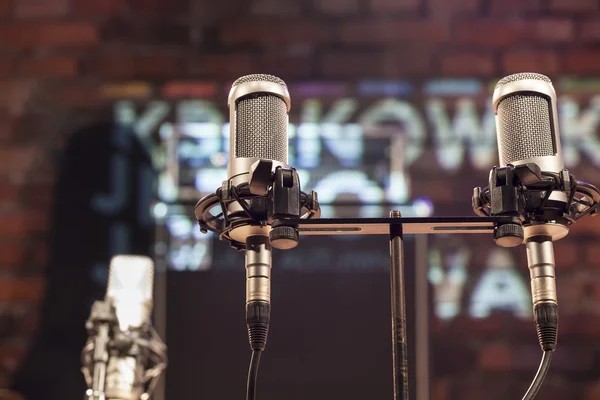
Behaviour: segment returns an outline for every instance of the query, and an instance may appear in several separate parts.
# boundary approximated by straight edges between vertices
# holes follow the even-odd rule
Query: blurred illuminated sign
[[[353,87],[348,85],[306,84],[291,85],[292,100],[289,163],[300,171],[303,187],[316,189],[324,202],[332,202],[345,194],[351,195],[363,204],[392,203],[406,203],[411,197],[411,177],[407,169],[431,151],[441,173],[449,173],[461,167],[466,161],[478,171],[488,171],[497,161],[497,153],[494,118],[488,84],[471,80],[439,80],[427,82],[418,87],[405,82],[362,82]],[[161,173],[159,195],[163,201],[173,202],[194,200],[215,189],[226,176],[229,136],[225,95],[204,99],[156,100],[139,107],[132,101],[119,101],[115,107],[115,121],[122,126],[131,126],[146,145]],[[559,117],[565,163],[568,168],[577,168],[586,157],[595,167],[600,167],[600,140],[596,133],[600,119],[600,96],[581,92],[581,87],[571,84],[575,89],[560,90]]]
[[[461,80],[433,80],[418,84],[401,81],[366,81],[353,84],[324,82],[289,84],[292,100],[289,133],[289,164],[298,169],[304,190],[315,189],[324,205],[324,216],[337,216],[343,203],[353,204],[352,212],[361,217],[380,216],[393,204],[393,208],[404,207],[405,215],[428,215],[433,211],[429,202],[415,198],[411,183],[418,179],[425,181],[436,174],[457,181],[472,178],[452,174],[467,163],[476,172],[485,173],[498,162],[494,117],[491,107],[491,94],[494,83],[466,79]],[[201,235],[190,212],[174,211],[165,204],[194,203],[202,196],[216,189],[226,177],[226,166],[229,156],[229,128],[226,98],[229,86],[205,83],[170,83],[163,86],[162,97],[149,101],[119,100],[114,105],[114,119],[118,128],[131,129],[147,150],[159,175],[159,182],[154,215],[169,233],[168,243],[158,243],[166,248],[170,269],[207,271],[213,264],[212,235]],[[429,251],[429,277],[434,289],[436,313],[441,319],[451,319],[463,312],[480,319],[500,308],[521,316],[531,314],[530,296],[526,281],[508,252],[492,247],[485,264],[477,267],[484,271],[475,278],[467,269],[469,257],[468,245],[457,248],[451,255],[442,256],[434,244]],[[554,81],[559,98],[559,116],[563,155],[567,167],[572,170],[584,165],[600,168],[600,139],[597,133],[600,120],[600,81],[583,81],[562,79]],[[115,159],[112,175],[117,179],[124,164]],[[114,199],[120,198],[117,191],[126,189],[126,185],[115,186]],[[423,160],[432,160],[423,172]],[[468,203],[470,199],[456,199],[457,203]],[[329,259],[327,254],[320,254],[321,259]],[[230,252],[218,257],[229,257]]]

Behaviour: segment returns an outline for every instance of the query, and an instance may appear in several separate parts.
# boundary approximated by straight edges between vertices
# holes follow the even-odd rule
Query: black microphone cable
[[[541,387],[549,369],[551,363],[553,351],[544,351],[540,365],[536,374],[529,388],[524,396],[521,400],[533,400],[539,391]]]

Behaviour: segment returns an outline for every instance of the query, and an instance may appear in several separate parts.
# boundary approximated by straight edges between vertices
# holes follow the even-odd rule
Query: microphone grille
[[[287,163],[288,151],[288,121],[287,106],[283,99],[271,93],[257,91],[240,98],[236,103],[236,121],[235,156],[239,158],[257,158],[268,159]],[[254,74],[242,77],[235,81],[233,86],[248,82],[271,82],[286,86],[283,80],[271,75],[261,74]]]
[[[267,74],[251,74],[238,78],[232,85],[232,87],[245,83],[250,82],[271,82],[279,84],[286,86],[285,82],[281,79],[275,76]]]
[[[550,99],[538,92],[532,90],[515,92],[504,97],[497,105],[497,119],[498,137],[501,143],[500,160],[501,164],[507,164],[512,162],[530,159],[536,157],[550,156],[555,154],[555,143],[553,137],[553,128]],[[551,84],[550,79],[542,74],[532,73],[520,73],[508,76],[499,81],[496,87],[521,80],[540,80]]]
[[[506,84],[517,81],[524,80],[538,80],[546,82],[552,84],[551,80],[546,76],[538,73],[527,72],[525,73],[521,73],[513,74],[503,78],[496,84],[496,89]]]

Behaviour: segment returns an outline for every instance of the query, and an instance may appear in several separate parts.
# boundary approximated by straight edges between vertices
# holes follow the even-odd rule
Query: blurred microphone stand
[[[87,343],[83,350],[84,359],[82,371],[89,388],[86,392],[85,396],[85,400],[106,400],[105,391],[106,373],[109,354],[108,350],[111,337],[111,332],[118,324],[115,308],[109,303],[105,301],[95,301],[92,307],[91,313],[86,325],[90,337],[95,338]],[[85,360],[86,355],[91,355],[91,364]],[[91,373],[87,365],[93,365]]]

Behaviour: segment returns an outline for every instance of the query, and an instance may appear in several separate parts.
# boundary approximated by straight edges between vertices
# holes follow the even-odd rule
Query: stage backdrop
[[[226,98],[231,82],[175,82],[156,87],[153,99],[142,101],[115,99],[105,111],[110,122],[75,134],[67,150],[54,215],[55,233],[49,270],[49,289],[40,334],[19,376],[17,388],[32,399],[51,392],[50,398],[78,399],[83,389],[78,358],[85,339],[84,323],[92,301],[104,295],[109,257],[118,253],[156,254],[157,271],[156,320],[170,348],[170,364],[166,377],[167,399],[242,397],[249,356],[244,317],[244,258],[213,235],[201,235],[193,216],[193,204],[202,196],[215,190],[226,177],[229,133]],[[490,168],[497,163],[497,149],[490,93],[495,81],[445,79],[424,81],[288,82],[292,100],[289,163],[298,169],[304,190],[317,190],[325,217],[377,217],[399,208],[406,216],[473,215],[470,205],[473,186],[485,186]],[[390,318],[388,240],[383,237],[304,238],[296,250],[275,252],[273,263],[273,320],[267,350],[261,363],[259,390],[262,398],[383,398],[391,396]],[[533,327],[524,249],[499,249],[488,236],[429,236],[427,248],[417,247],[414,237],[407,237],[406,253],[411,371],[415,361],[415,269],[420,258],[428,276],[430,343],[431,398],[459,399],[468,384],[472,393],[489,389],[488,373],[500,374],[493,399],[516,398],[524,392],[541,356]],[[589,283],[597,281],[595,254],[588,245],[594,238],[594,223],[582,222],[556,248],[561,316],[561,345],[543,394],[548,396],[573,378],[593,382],[596,349],[584,340],[595,330],[578,322],[588,314],[591,326],[600,326],[598,295]],[[560,96],[559,114],[565,163],[578,179],[599,182],[600,150],[597,128],[600,118],[599,88],[594,81],[554,80]],[[130,87],[105,88],[110,93],[125,93]],[[434,393],[432,388],[443,388],[444,395]]]

